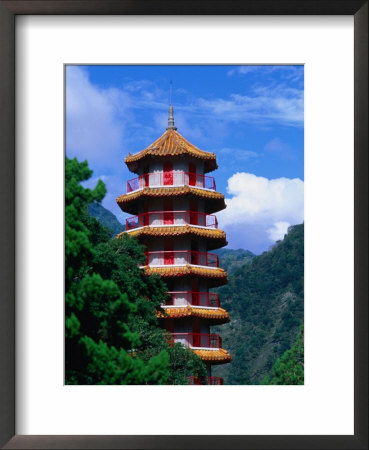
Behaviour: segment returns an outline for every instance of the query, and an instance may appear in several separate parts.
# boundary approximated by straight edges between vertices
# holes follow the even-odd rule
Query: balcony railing
[[[219,309],[220,304],[219,297],[217,293],[202,292],[180,291],[175,292],[168,292],[168,298],[164,306],[188,306],[186,305],[205,307],[218,307]]]
[[[189,386],[190,385],[223,385],[223,379],[220,377],[208,377],[202,378],[204,377],[187,377]]]
[[[185,185],[214,190],[216,189],[215,181],[214,177],[204,175],[195,173],[180,171],[170,171],[168,172],[162,172],[146,173],[127,181],[127,193],[149,186],[153,187],[158,186],[181,186]]]
[[[157,251],[145,252],[146,258],[146,265],[158,266],[163,265],[184,265],[188,264],[212,267],[219,267],[218,255],[212,253],[195,251],[183,250],[169,250],[167,251]]]
[[[220,336],[216,334],[192,333],[172,333],[172,343],[180,343],[188,347],[207,348],[222,348],[222,341]]]
[[[218,224],[216,216],[194,211],[151,211],[127,218],[126,221],[126,231],[145,226],[154,226],[177,225],[184,225],[188,224],[207,227],[210,228],[217,228]]]

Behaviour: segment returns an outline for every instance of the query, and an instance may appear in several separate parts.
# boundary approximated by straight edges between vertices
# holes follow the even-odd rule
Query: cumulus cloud
[[[255,252],[259,252],[275,241],[281,239],[290,225],[302,223],[304,215],[304,182],[298,178],[292,179],[287,178],[269,179],[249,173],[240,172],[233,175],[228,181],[227,193],[231,196],[226,199],[227,208],[218,214],[219,225],[226,230],[230,247],[235,248],[241,247],[249,249]]]
[[[77,66],[68,66],[66,74],[66,140],[68,156],[75,156],[81,160],[88,159],[91,166],[107,169],[109,159],[117,161],[138,143],[146,144],[157,137],[153,126],[163,129],[167,120],[168,93],[150,80],[123,80],[120,88],[104,88],[91,82],[87,70]],[[219,138],[220,144],[228,132],[230,123],[254,123],[260,126],[276,121],[285,125],[299,126],[303,124],[303,90],[287,88],[281,85],[274,85],[268,88],[254,87],[248,95],[233,94],[226,97],[200,98],[189,95],[176,105],[175,110],[176,123],[183,134],[201,144],[207,144],[209,135]],[[153,120],[149,123],[136,122],[136,115],[143,112],[152,111]],[[247,158],[254,157],[253,153],[243,151],[240,157]],[[256,65],[242,70],[260,70]]]
[[[75,156],[80,160],[87,159],[92,166],[97,165],[102,166],[110,164],[108,159],[118,161],[122,144],[124,121],[119,119],[125,115],[129,104],[129,97],[119,90],[115,89],[101,89],[90,82],[87,72],[80,67],[71,66],[67,67],[66,93],[66,139],[67,155]]]
[[[287,232],[290,225],[288,222],[280,221],[279,221],[274,224],[272,228],[270,228],[267,230],[270,240],[275,241],[283,239],[283,238]]]

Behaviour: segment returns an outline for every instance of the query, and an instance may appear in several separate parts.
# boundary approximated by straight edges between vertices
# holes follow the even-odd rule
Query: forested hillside
[[[303,326],[297,337],[296,341],[292,348],[284,353],[281,358],[278,358],[271,369],[271,373],[262,380],[261,384],[268,385],[298,385],[304,384],[304,341]]]
[[[236,271],[237,269],[250,262],[255,255],[251,251],[240,249],[235,250],[231,249],[223,248],[224,249],[215,250],[212,252],[218,254],[221,262],[221,267],[225,269],[229,275]]]
[[[260,384],[266,376],[272,375],[272,367],[281,356],[294,345],[301,326],[303,324],[304,296],[304,228],[302,224],[291,227],[283,240],[278,242],[271,250],[253,258],[250,262],[242,266],[229,275],[229,284],[216,290],[220,294],[222,306],[230,312],[232,322],[228,324],[212,328],[212,332],[222,334],[224,348],[230,351],[233,358],[232,363],[221,366],[214,366],[213,371],[213,376],[223,376],[225,384]],[[220,255],[220,266],[225,265]]]

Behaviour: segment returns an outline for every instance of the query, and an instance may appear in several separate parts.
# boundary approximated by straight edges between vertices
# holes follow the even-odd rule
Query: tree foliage
[[[295,343],[291,349],[286,351],[275,363],[272,368],[270,376],[266,376],[262,382],[262,384],[281,385],[304,385],[304,344],[303,327],[302,327]]]
[[[101,201],[106,191],[104,184],[100,180],[93,190],[85,188],[80,184],[89,178],[92,173],[86,162],[79,163],[76,159],[67,159],[65,173],[66,188],[65,221],[65,298],[66,306],[65,329],[65,354],[66,384],[187,384],[187,376],[205,376],[205,368],[200,359],[192,352],[179,344],[173,346],[169,345],[166,333],[160,328],[156,313],[165,299],[167,288],[159,276],[145,276],[139,267],[144,261],[143,247],[136,240],[126,235],[118,239],[110,239],[110,230],[101,225],[99,221],[89,215],[88,207],[91,203]]]

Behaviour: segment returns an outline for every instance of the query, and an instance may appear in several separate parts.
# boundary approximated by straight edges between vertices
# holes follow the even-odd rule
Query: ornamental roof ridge
[[[225,309],[221,308],[217,308],[216,310],[211,310],[204,308],[194,308],[190,306],[182,307],[176,307],[168,309],[163,306],[163,311],[157,311],[156,316],[160,319],[179,319],[185,317],[194,317],[205,318],[222,323],[226,323],[230,321],[229,313]]]
[[[203,360],[208,361],[213,361],[213,364],[225,362],[231,362],[232,358],[230,354],[227,350],[226,350],[222,348],[215,350],[211,350],[193,349],[192,351]]]
[[[209,200],[214,203],[210,209],[210,204],[207,205],[207,213],[213,213],[225,209],[227,205],[225,204],[224,195],[219,192],[205,189],[197,188],[193,186],[183,185],[185,186],[166,186],[164,187],[148,186],[142,189],[125,194],[123,194],[116,198],[116,201],[119,207],[125,212],[136,214],[136,211],[128,207],[133,205],[137,200],[144,196],[151,197],[163,197],[170,196],[172,197],[186,195],[192,195]]]
[[[207,198],[224,199],[224,194],[217,191],[213,191],[200,188],[193,186],[183,185],[185,186],[147,186],[142,189],[135,191],[130,192],[126,194],[122,194],[116,198],[117,202],[129,201],[145,194],[153,196],[178,195],[186,194],[190,193],[194,193],[201,197]]]
[[[154,266],[147,265],[143,267],[145,274],[149,275],[154,274],[158,274],[163,277],[170,277],[183,276],[190,275],[199,276],[211,279],[222,279],[228,281],[227,277],[227,273],[224,269],[219,267],[215,268],[211,268],[199,267],[187,264],[184,266],[170,266],[166,267]]]
[[[191,224],[186,224],[184,225],[173,225],[159,226],[151,227],[147,225],[135,230],[134,229],[130,231],[131,235],[143,234],[160,235],[178,235],[190,233],[197,234],[206,237],[218,239],[224,238],[227,236],[223,230],[216,228],[199,228]],[[128,231],[124,231],[120,235],[125,233]]]
[[[162,135],[146,148],[134,154],[129,154],[124,160],[130,169],[134,171],[137,170],[134,164],[148,156],[176,156],[186,154],[193,157],[207,161],[207,171],[211,171],[217,169],[216,157],[215,153],[202,150],[187,140],[177,131],[169,127]]]

